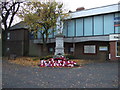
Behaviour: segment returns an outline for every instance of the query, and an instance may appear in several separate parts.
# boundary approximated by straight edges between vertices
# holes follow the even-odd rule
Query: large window
[[[68,23],[68,36],[74,36],[75,25],[75,21],[73,20],[69,20]]]
[[[93,26],[92,23],[92,17],[86,17],[88,18],[84,18],[84,34],[85,36],[89,36],[93,35],[93,32],[92,29],[93,31],[92,26]]]
[[[103,33],[103,16],[94,16],[94,35],[103,35],[104,31]]]
[[[67,29],[68,31],[67,27],[68,27],[67,21],[64,21],[63,28],[63,35],[67,36]]]
[[[116,26],[115,27],[115,33],[120,33],[120,13],[115,13],[114,24],[114,25],[118,25]]]
[[[119,57],[120,57],[120,41],[116,43],[118,44],[115,46],[117,46],[116,49],[116,56]]]
[[[95,54],[96,52],[96,46],[94,45],[84,45],[84,53],[87,54]]]
[[[68,37],[73,36],[86,36],[101,35],[106,35],[116,33],[120,33],[120,26],[118,26],[114,27],[114,22],[119,20],[114,20],[115,17],[120,17],[120,14],[118,13],[113,14],[115,13],[112,14],[98,15],[94,16],[86,17],[83,17],[79,18],[65,21],[64,24],[64,30],[63,32],[66,37],[68,34]]]
[[[76,19],[76,36],[83,36],[83,19]]]
[[[107,14],[109,15],[104,15],[104,34],[110,34],[114,33],[114,15],[112,14]]]

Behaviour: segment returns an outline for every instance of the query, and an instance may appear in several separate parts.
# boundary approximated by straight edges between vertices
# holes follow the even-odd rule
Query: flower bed
[[[54,57],[47,60],[41,60],[40,63],[40,67],[73,67],[77,64],[76,63],[75,61],[71,61],[67,60],[64,56],[60,55],[58,56],[54,56]]]

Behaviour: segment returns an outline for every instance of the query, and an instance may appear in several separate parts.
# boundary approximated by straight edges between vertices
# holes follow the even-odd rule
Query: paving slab
[[[4,60],[3,63],[3,71],[2,75],[3,83],[3,88],[118,88],[118,62],[111,62],[93,63],[89,64],[82,66],[84,67],[72,68],[54,68],[48,67],[44,68],[38,67],[33,67],[25,66],[14,64],[9,63],[7,60]]]

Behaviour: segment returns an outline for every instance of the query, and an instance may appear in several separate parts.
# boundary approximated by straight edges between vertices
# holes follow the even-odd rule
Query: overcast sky
[[[77,9],[75,8],[81,7],[85,7],[83,8],[88,9],[98,7],[109,5],[113,4],[117,4],[120,0],[55,0],[58,1],[63,2],[64,3],[64,7],[67,11],[72,10],[70,11],[74,11]],[[15,17],[16,19],[14,21],[13,25],[21,21],[19,20],[21,19],[19,19]]]
[[[58,1],[62,1],[64,4],[66,9],[70,9],[69,10],[74,11],[77,9],[75,8],[81,7],[85,7],[85,9],[93,8],[107,5],[113,4],[117,4],[120,0],[55,0]]]

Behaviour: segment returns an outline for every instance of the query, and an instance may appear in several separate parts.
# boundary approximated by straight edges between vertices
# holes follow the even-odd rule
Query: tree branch
[[[23,3],[21,2],[16,2],[12,1],[12,3],[10,2],[3,2],[2,5],[2,13],[1,14],[2,18],[2,22],[4,26],[5,30],[9,30],[9,28],[10,28],[12,23],[14,19],[15,14],[16,14],[19,9],[20,5],[20,3]],[[7,21],[9,18],[10,16],[10,21],[8,25],[7,26]],[[15,6],[18,5],[18,7]]]
[[[13,21],[15,15],[19,9],[20,5],[20,3],[18,3],[18,6],[15,12],[15,6],[13,7],[13,11],[9,24],[8,28],[10,28]],[[16,4],[17,4],[17,3],[16,2]]]

